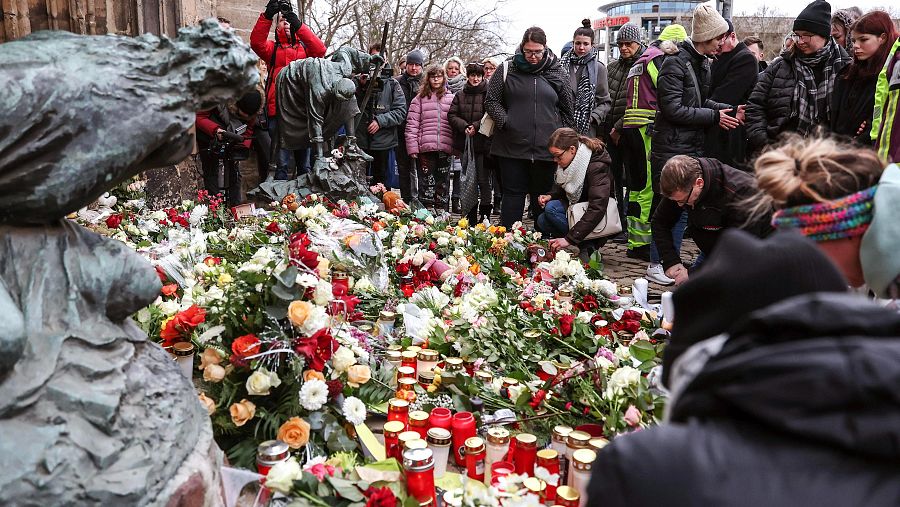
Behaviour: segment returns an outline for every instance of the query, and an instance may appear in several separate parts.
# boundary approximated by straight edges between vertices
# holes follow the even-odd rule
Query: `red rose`
[[[568,315],[564,315],[560,317],[560,323],[559,327],[562,334],[562,336],[570,336],[572,332],[573,328],[573,323],[576,317],[570,314]]]
[[[258,337],[253,334],[249,334],[238,337],[234,341],[231,348],[233,355],[241,359],[259,353],[261,347],[261,343]]]
[[[295,233],[290,236],[289,241],[289,254],[292,261],[297,264],[301,264],[312,270],[316,269],[319,263],[318,258],[318,254],[307,249],[311,242],[305,233]]]
[[[170,296],[176,293],[177,289],[178,289],[178,285],[173,283],[174,284],[168,284],[163,286],[161,290],[161,293],[166,296]]]
[[[408,274],[410,270],[410,266],[409,263],[402,263],[397,265],[396,270],[397,274],[403,276]]]
[[[277,234],[281,232],[281,228],[277,221],[273,221],[269,223],[265,229],[267,232],[273,234]]]
[[[637,333],[640,329],[640,322],[638,321],[630,320],[625,323],[624,329],[628,332],[632,334]]]
[[[106,224],[108,228],[114,229],[119,227],[123,219],[122,214],[114,214],[109,216],[106,220]]]
[[[180,338],[185,337],[199,325],[205,321],[205,310],[193,304],[191,307],[175,315],[160,331],[160,336],[163,341],[163,346],[168,347],[179,341]]]
[[[386,487],[382,487],[377,489],[373,487],[369,487],[365,493],[367,499],[365,507],[393,507],[398,503],[394,494],[390,488]]]
[[[620,320],[641,320],[642,317],[640,312],[633,310],[626,310],[623,314]]]
[[[328,389],[328,396],[329,400],[333,399],[337,396],[342,393],[343,386],[342,382],[338,379],[329,381],[326,382]]]

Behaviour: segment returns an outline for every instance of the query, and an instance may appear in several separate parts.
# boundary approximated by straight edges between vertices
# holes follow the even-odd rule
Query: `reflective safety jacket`
[[[626,106],[623,122],[623,128],[637,128],[654,123],[657,109],[657,78],[663,61],[666,56],[676,53],[678,49],[674,43],[664,45],[665,50],[655,44],[651,45],[640,57],[631,68],[627,77],[626,86],[627,93]]]
[[[900,162],[900,119],[897,111],[900,106],[900,37],[894,43],[884,67],[878,77],[876,88],[874,113],[872,123],[871,135],[876,144],[876,149],[881,157],[895,163]]]

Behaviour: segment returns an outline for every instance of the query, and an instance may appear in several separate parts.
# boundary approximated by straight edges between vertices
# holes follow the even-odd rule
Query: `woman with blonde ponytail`
[[[557,165],[554,184],[551,193],[539,196],[538,202],[545,209],[536,222],[537,229],[547,236],[553,238],[550,243],[553,248],[580,251],[579,246],[584,247],[585,238],[600,222],[605,216],[612,186],[612,180],[609,167],[612,161],[601,140],[584,136],[570,128],[560,128],[553,132],[548,141],[548,151]],[[570,228],[568,223],[567,214],[568,207],[581,202],[590,202],[582,218]]]
[[[782,145],[763,154],[754,162],[760,195],[753,206],[753,214],[774,207],[773,224],[777,229],[795,229],[815,242],[838,267],[853,287],[867,285],[882,297],[897,289],[897,276],[900,272],[900,171],[895,163],[884,170],[886,164],[873,150],[828,138],[792,138],[787,139]]]

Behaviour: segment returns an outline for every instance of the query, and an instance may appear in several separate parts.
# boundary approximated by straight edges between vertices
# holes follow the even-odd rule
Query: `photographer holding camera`
[[[255,90],[246,94],[233,104],[219,106],[196,114],[197,141],[205,189],[212,195],[224,193],[228,206],[235,206],[241,203],[241,181],[237,162],[248,159],[257,114],[262,106],[262,96]]]
[[[268,72],[265,88],[268,127],[273,143],[277,138],[277,126],[275,94],[275,81],[280,71],[293,61],[310,57],[319,58],[324,57],[326,50],[324,43],[315,35],[309,27],[301,22],[288,0],[270,0],[254,26],[250,38],[250,45],[254,52],[267,63]],[[276,170],[275,179],[287,180],[289,169],[296,164],[296,157],[303,155],[303,150],[292,151],[281,149],[276,155]],[[274,41],[268,39],[275,15],[279,16],[276,26]]]
[[[392,77],[393,69],[386,63],[377,79],[374,90],[368,104],[359,104],[363,111],[356,132],[358,146],[374,158],[370,171],[373,177],[373,184],[387,182],[388,159],[390,151],[399,145],[398,127],[405,121],[407,113],[406,99],[399,83]],[[363,101],[367,85],[368,74],[360,74],[357,79],[357,101]]]

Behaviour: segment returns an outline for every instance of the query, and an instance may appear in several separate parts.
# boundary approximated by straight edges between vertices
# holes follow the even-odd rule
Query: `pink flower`
[[[641,421],[642,417],[641,413],[634,405],[630,405],[626,411],[624,416],[624,420],[629,426],[634,427],[639,425]]]
[[[325,463],[325,456],[322,457],[314,458],[304,467],[303,471],[311,474],[317,477],[320,482],[323,481],[326,475],[330,476],[334,476],[336,469],[334,466]]]

